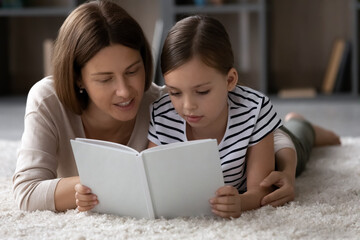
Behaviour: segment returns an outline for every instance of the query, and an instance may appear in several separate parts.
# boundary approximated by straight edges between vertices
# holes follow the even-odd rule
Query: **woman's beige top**
[[[21,146],[18,152],[17,166],[13,178],[13,188],[15,199],[19,207],[24,210],[50,210],[55,211],[54,194],[57,183],[61,178],[74,176],[78,175],[77,168],[74,159],[70,143],[70,139],[78,137],[86,137],[84,131],[80,115],[75,114],[61,104],[55,92],[53,81],[51,77],[47,77],[35,84],[31,89],[28,95],[25,113],[24,126],[24,132],[22,138]],[[149,121],[149,105],[163,93],[164,89],[153,84],[150,88],[144,95],[136,120],[134,130],[127,145],[139,151],[145,149],[148,143],[147,136]]]

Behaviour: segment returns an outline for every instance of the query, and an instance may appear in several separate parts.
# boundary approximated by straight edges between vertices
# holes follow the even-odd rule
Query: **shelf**
[[[53,17],[62,16],[66,16],[74,9],[69,7],[68,8],[64,7],[59,8],[59,7],[40,7],[38,8],[22,8],[10,9],[12,8],[4,9],[0,9],[0,17],[38,17],[51,16],[49,17],[55,16]]]
[[[328,95],[320,93],[316,93],[318,94],[314,97],[309,97],[289,98],[282,98],[280,97],[276,94],[268,94],[269,98],[273,101],[300,101],[298,100],[305,101],[310,101],[308,102],[314,101],[318,102],[325,101],[323,102],[336,101],[342,101],[355,100],[359,100],[360,102],[360,98],[358,95],[354,95],[350,93],[336,93]]]
[[[261,10],[263,8],[258,4],[225,4],[221,5],[207,5],[203,6],[187,5],[178,5],[174,7],[174,12],[177,14],[185,14],[204,13],[214,13],[218,14],[229,13],[237,13],[242,11],[247,12],[256,12]]]

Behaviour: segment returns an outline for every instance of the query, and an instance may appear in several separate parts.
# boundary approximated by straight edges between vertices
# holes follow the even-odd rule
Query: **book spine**
[[[148,185],[147,175],[143,160],[141,154],[138,154],[137,156],[137,160],[140,172],[141,178],[142,178],[141,181],[143,182],[142,186],[143,186],[145,201],[146,199],[146,203],[148,214],[148,218],[151,219],[155,219],[155,215],[153,205],[151,196],[150,192],[149,183]]]

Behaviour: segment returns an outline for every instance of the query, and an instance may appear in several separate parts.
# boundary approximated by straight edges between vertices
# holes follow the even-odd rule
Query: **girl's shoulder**
[[[165,86],[161,86],[157,85],[154,83],[152,83],[148,90],[145,92],[144,96],[144,100],[147,102],[152,103],[161,97],[165,95],[167,91]]]
[[[268,97],[264,94],[259,91],[256,90],[249,87],[238,85],[233,89],[235,90],[230,91],[228,95],[231,102],[237,105],[244,106],[249,106],[258,105],[268,101]]]
[[[174,108],[173,107],[170,97],[168,93],[165,93],[155,100],[152,104],[152,110],[155,112],[163,112],[165,110],[167,111]]]

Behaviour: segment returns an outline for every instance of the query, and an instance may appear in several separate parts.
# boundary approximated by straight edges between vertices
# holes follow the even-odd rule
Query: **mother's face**
[[[104,48],[97,53],[94,57],[89,60],[81,70],[82,80],[78,83],[80,88],[85,88],[89,98],[89,103],[88,108],[84,111],[94,111],[102,116],[112,118],[119,121],[128,121],[134,119],[137,113],[144,93],[145,79],[145,70],[142,58],[139,51],[119,44],[115,44]]]

